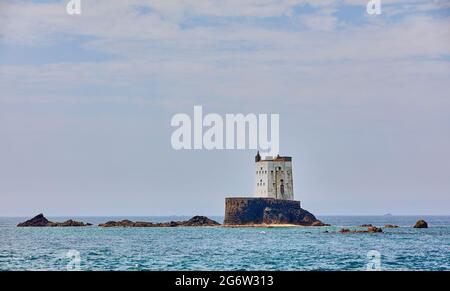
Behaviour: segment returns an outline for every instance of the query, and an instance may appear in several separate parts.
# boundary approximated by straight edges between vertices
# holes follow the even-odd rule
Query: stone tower
[[[262,158],[258,152],[255,158],[255,169],[256,173],[255,184],[255,197],[270,198],[289,200],[294,200],[293,190],[292,157],[282,157],[278,155],[276,158],[269,157]]]

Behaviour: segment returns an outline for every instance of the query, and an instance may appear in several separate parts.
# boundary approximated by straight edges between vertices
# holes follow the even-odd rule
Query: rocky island
[[[413,227],[414,228],[428,228],[428,223],[424,220],[420,219],[422,220],[418,220]]]
[[[225,203],[225,212],[224,225],[236,227],[241,226],[327,226],[316,218],[313,214],[302,208],[299,201],[294,200],[292,162],[292,157],[278,155],[275,157],[267,156],[263,159],[258,152],[255,158],[255,192],[253,197],[234,197],[226,198]]]
[[[311,213],[306,210],[301,208],[299,201],[268,198],[226,198],[225,207],[225,213],[224,226],[236,226],[281,225],[314,226],[328,226],[319,220]]]
[[[17,226],[20,227],[81,227],[90,226],[93,225],[89,223],[85,223],[72,220],[68,220],[64,222],[52,222],[47,219],[43,214],[38,214],[38,215],[29,220],[26,221],[18,224]]]
[[[140,221],[134,222],[129,220],[115,221],[109,221],[105,223],[99,225],[99,227],[177,227],[184,226],[189,227],[212,226],[219,226],[221,224],[204,216],[195,216],[190,219],[186,221],[174,221],[159,223],[146,222]],[[43,214],[39,214],[31,219],[24,222],[18,224],[17,227],[81,227],[90,226],[93,224],[80,222],[72,220],[68,220],[64,222],[53,222],[48,220]]]
[[[374,226],[368,226],[367,229],[363,230],[359,229],[354,230],[346,228],[341,229],[339,232],[340,233],[346,234],[347,233],[382,233],[383,231],[382,229]]]
[[[220,226],[220,223],[219,223],[204,216],[195,216],[190,219],[186,221],[174,221],[158,223],[146,222],[138,221],[134,222],[129,220],[115,221],[109,221],[103,224],[99,224],[99,227],[184,227],[189,227],[212,226]]]

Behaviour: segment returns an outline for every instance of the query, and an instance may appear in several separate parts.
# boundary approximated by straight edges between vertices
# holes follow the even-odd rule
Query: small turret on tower
[[[255,157],[255,162],[259,162],[261,159],[261,157],[259,151],[258,151],[256,156]]]

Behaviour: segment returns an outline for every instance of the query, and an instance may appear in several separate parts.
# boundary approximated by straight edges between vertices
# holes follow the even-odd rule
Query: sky
[[[0,216],[30,216],[42,212],[48,216],[119,215],[223,215],[225,197],[254,195],[254,150],[174,150],[171,145],[171,117],[178,112],[193,115],[194,105],[202,105],[204,113],[276,113],[280,115],[280,154],[293,157],[294,195],[304,208],[318,215],[380,215],[388,213],[400,215],[450,215],[450,1],[381,0],[382,12],[379,16],[366,13],[367,0],[179,0],[81,0],[81,15],[67,15],[67,1],[21,1],[1,0],[0,5]]]

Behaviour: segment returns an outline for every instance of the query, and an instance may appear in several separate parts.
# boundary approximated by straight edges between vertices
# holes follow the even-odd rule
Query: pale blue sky
[[[281,154],[293,156],[295,197],[309,210],[317,214],[450,214],[450,1],[430,1],[382,0],[382,15],[366,15],[366,0],[317,1],[307,0],[201,0],[172,1],[132,0],[82,0],[82,15],[69,17],[65,11],[66,1],[0,1],[0,216],[27,215],[43,212],[49,215],[222,215],[225,196],[250,196],[253,191],[253,151],[174,151],[170,144],[170,118],[177,112],[192,114],[194,105],[202,105],[206,113],[280,113]]]

